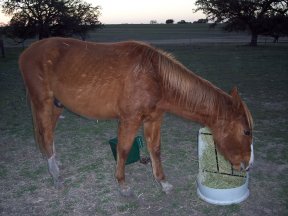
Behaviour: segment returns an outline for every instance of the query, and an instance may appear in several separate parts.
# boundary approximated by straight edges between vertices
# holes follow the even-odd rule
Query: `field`
[[[250,35],[246,32],[234,32],[230,33],[222,31],[222,26],[219,25],[212,29],[209,24],[180,24],[176,25],[158,24],[154,25],[146,24],[122,24],[120,25],[106,25],[102,28],[94,31],[87,35],[87,40],[90,40],[98,42],[113,42],[127,40],[139,40],[154,44],[180,44],[211,43],[238,43],[247,44],[250,40]],[[258,42],[264,44],[273,42],[273,38],[264,36],[259,36]],[[4,41],[6,46],[11,47],[20,47],[20,45],[11,40],[7,39]],[[288,42],[288,37],[280,37],[279,42]],[[26,46],[37,39],[29,39],[24,42]]]
[[[135,194],[134,198],[127,199],[120,196],[117,190],[117,185],[114,177],[115,163],[108,141],[117,135],[117,121],[112,120],[95,121],[83,118],[65,110],[64,119],[60,119],[56,131],[55,144],[63,179],[65,183],[64,189],[58,191],[53,188],[53,183],[47,170],[47,164],[34,143],[30,110],[27,105],[25,90],[18,68],[17,60],[22,48],[6,48],[6,59],[0,59],[0,215],[107,215],[220,215],[237,215],[249,216],[288,215],[288,137],[287,133],[288,89],[288,44],[284,43],[275,44],[261,43],[256,49],[245,45],[250,39],[244,34],[226,34],[217,30],[201,29],[187,30],[187,32],[200,32],[196,38],[213,38],[216,33],[222,41],[194,41],[190,43],[173,43],[165,40],[187,39],[185,31],[180,34],[178,29],[155,30],[154,36],[139,26],[125,26],[107,28],[101,32],[95,32],[90,36],[90,40],[109,41],[132,39],[151,41],[157,39],[157,46],[171,53],[188,68],[228,92],[234,85],[238,86],[242,97],[250,109],[255,121],[254,143],[255,153],[255,164],[250,173],[250,197],[240,204],[228,206],[215,206],[200,200],[197,195],[195,182],[198,170],[197,145],[197,133],[201,125],[186,120],[170,114],[166,114],[162,128],[162,159],[165,172],[169,181],[175,187],[170,195],[162,193],[159,185],[153,178],[150,164],[146,165],[136,163],[126,166],[126,177]],[[141,151],[142,156],[148,156],[146,148]],[[244,41],[236,39],[245,37],[249,39]],[[129,33],[125,28],[132,29]],[[171,39],[168,35],[175,35]],[[139,135],[143,134],[141,129]]]

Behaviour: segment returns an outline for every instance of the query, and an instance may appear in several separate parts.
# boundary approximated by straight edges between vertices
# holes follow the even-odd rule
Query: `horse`
[[[121,194],[128,197],[132,192],[129,186],[125,181],[125,162],[139,127],[143,125],[145,138],[152,164],[153,175],[160,184],[163,191],[169,193],[173,187],[166,179],[161,162],[161,150],[160,129],[164,113],[169,112],[204,125],[211,129],[217,148],[236,169],[250,169],[254,159],[252,140],[253,120],[250,112],[240,96],[236,87],[228,94],[186,68],[170,54],[143,42],[130,41],[111,43],[99,43],[83,41],[69,38],[48,38],[34,43],[21,54],[19,60],[19,65],[31,106],[36,142],[48,162],[48,169],[54,181],[56,187],[61,186],[60,173],[55,159],[54,132],[57,121],[62,112],[64,107],[82,116],[94,119],[118,119],[118,130],[117,161],[115,174]]]

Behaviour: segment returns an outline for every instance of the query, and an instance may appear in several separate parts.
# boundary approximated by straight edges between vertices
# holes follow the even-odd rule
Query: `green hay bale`
[[[239,171],[232,169],[230,162],[226,161],[224,157],[218,152],[216,154],[213,138],[211,132],[208,128],[204,128],[200,135],[203,141],[203,145],[202,152],[199,159],[199,178],[201,183],[206,186],[212,188],[223,189],[234,188],[243,185],[246,179],[246,171]],[[218,159],[218,169],[217,166],[217,157]]]

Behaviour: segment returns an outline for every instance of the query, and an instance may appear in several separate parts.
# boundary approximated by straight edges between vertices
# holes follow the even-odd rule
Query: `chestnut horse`
[[[59,171],[55,158],[55,150],[53,140],[55,125],[64,107],[82,116],[97,119],[109,119],[114,118],[119,120],[116,175],[120,188],[120,192],[124,195],[129,195],[131,190],[125,183],[125,162],[135,135],[140,126],[144,124],[144,134],[152,163],[153,173],[156,179],[161,185],[164,192],[169,192],[173,187],[165,180],[160,157],[160,128],[164,113],[169,112],[200,123],[207,126],[211,129],[218,149],[232,164],[237,169],[244,168],[248,169],[253,161],[252,130],[253,124],[251,115],[247,107],[238,94],[237,89],[232,89],[231,96],[189,70],[167,53],[140,42],[99,43],[85,42],[73,39],[59,38],[50,38],[35,43],[25,50],[20,57],[19,64],[31,104],[33,117],[36,140],[43,154],[47,157],[49,171],[53,178],[56,186],[60,186]]]

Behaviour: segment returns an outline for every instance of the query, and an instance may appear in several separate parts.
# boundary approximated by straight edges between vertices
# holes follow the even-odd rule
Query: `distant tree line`
[[[8,25],[2,27],[2,33],[20,43],[29,38],[37,36],[41,41],[41,39],[53,36],[68,36],[77,35],[83,40],[85,40],[88,32],[93,29],[101,27],[102,25],[98,18],[100,14],[100,6],[95,7],[88,3],[84,2],[81,0],[64,0],[66,1],[58,0],[2,0],[2,8],[4,13],[12,17]]]
[[[198,20],[193,22],[194,23],[208,23],[208,19],[198,19]],[[191,24],[192,22],[188,22],[184,20],[181,20],[176,23],[178,24]],[[168,24],[174,24],[174,20],[172,19],[167,19],[165,23]],[[150,24],[157,24],[157,21],[156,20],[152,20],[151,19]]]

